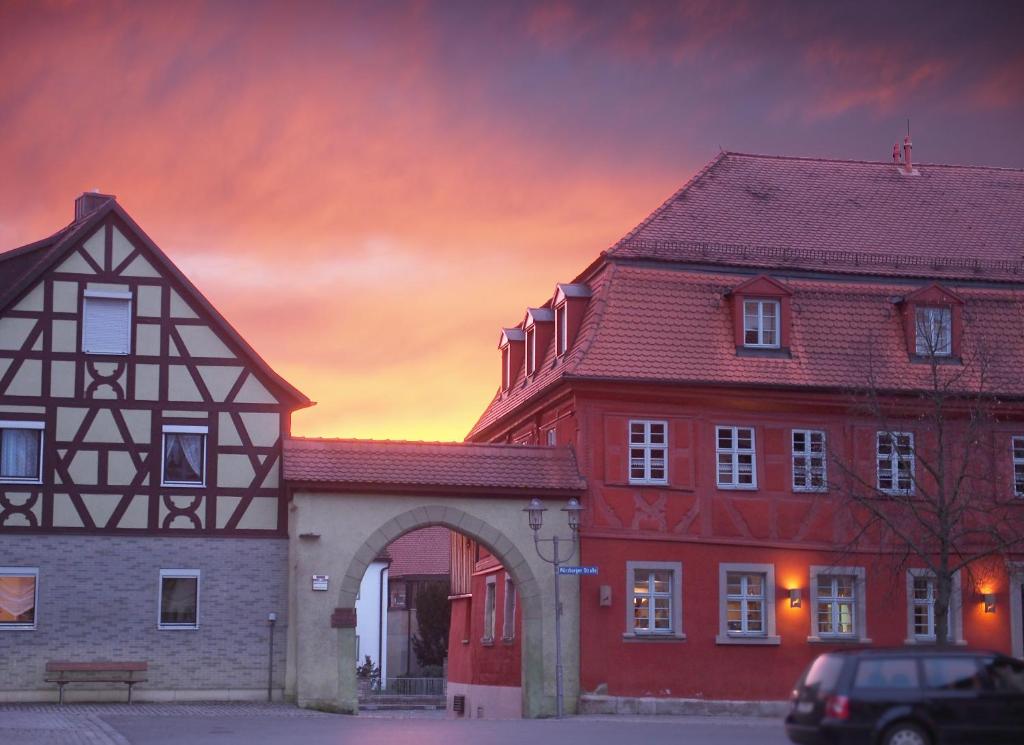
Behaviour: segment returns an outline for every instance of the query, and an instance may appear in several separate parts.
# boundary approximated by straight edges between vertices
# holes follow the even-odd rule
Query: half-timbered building
[[[590,711],[670,711],[669,699],[781,700],[815,654],[838,646],[934,643],[936,636],[936,577],[913,559],[901,562],[877,533],[860,536],[848,496],[855,489],[914,502],[936,479],[933,466],[913,457],[935,439],[920,411],[937,379],[950,398],[949,419],[964,418],[964,399],[985,400],[996,414],[970,457],[972,494],[999,506],[981,526],[1002,539],[1024,530],[1024,390],[1019,372],[1024,353],[1021,237],[1024,233],[1024,171],[941,165],[912,165],[908,140],[903,163],[878,163],[722,153],[625,237],[500,334],[500,386],[467,438],[473,441],[574,446],[586,481],[579,561],[600,571],[580,579],[580,686]],[[952,641],[1023,655],[1023,544],[1000,539],[991,558],[963,567],[954,583],[949,618]],[[494,605],[482,576],[459,602],[473,619],[465,646],[451,638],[452,670],[488,656],[472,646],[487,636]],[[517,672],[477,677],[479,683],[497,687],[515,684]],[[465,551],[452,577],[480,568]]]
[[[49,698],[42,672],[46,659],[135,659],[149,661],[146,697],[265,697],[271,613],[286,619],[287,514],[281,479],[282,438],[289,433],[291,412],[312,403],[268,366],[111,196],[87,192],[76,200],[73,222],[46,239],[0,254],[0,657],[4,662],[0,698]],[[284,643],[280,643],[272,689],[283,689]]]

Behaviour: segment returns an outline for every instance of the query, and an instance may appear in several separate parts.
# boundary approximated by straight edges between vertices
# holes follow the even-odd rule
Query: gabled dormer
[[[525,335],[521,328],[515,327],[513,328],[503,328],[499,342],[502,360],[502,381],[501,388],[503,392],[509,390],[513,383],[516,373],[523,363]]]
[[[555,354],[556,358],[563,356],[572,346],[578,332],[585,311],[591,295],[589,287],[584,284],[557,284],[552,303],[555,319]]]
[[[726,293],[732,302],[735,348],[740,355],[788,356],[790,345],[791,307],[791,292],[785,285],[765,275],[760,275],[744,282]]]
[[[959,360],[961,353],[961,344],[964,302],[957,294],[937,283],[933,283],[897,299],[897,304],[901,310],[905,337],[909,356],[912,361],[926,361],[933,357],[940,360]]]
[[[528,308],[523,325],[525,336],[525,370],[527,377],[535,374],[543,359],[546,350],[551,343],[555,317],[554,312],[549,308]]]

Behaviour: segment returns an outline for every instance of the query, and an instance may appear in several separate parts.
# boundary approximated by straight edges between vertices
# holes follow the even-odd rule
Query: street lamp
[[[570,539],[560,538],[557,534],[544,540],[539,537],[539,531],[543,523],[543,516],[547,509],[539,498],[534,497],[524,510],[528,515],[529,526],[533,532],[535,548],[539,557],[544,561],[553,565],[554,573],[555,625],[556,685],[556,718],[563,718],[563,668],[562,664],[560,623],[562,611],[559,586],[559,566],[572,558],[576,550],[578,538],[579,514],[583,509],[577,498],[571,498],[562,510],[566,514],[571,533]],[[571,541],[571,549],[567,557],[560,557],[560,541]],[[552,547],[552,555],[549,559],[541,550],[541,543],[550,543]]]

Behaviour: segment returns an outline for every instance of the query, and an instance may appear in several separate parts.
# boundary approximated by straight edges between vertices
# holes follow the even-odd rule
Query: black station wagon
[[[789,740],[800,745],[943,745],[1024,744],[1024,662],[993,652],[932,647],[928,648],[856,650],[824,653],[815,659],[797,683],[792,695],[792,708],[785,721]]]

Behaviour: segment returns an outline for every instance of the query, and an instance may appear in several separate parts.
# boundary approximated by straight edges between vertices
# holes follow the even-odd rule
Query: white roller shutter
[[[122,355],[130,353],[131,325],[131,293],[86,291],[84,301],[84,324],[82,340],[83,352],[95,354],[116,354]]]

